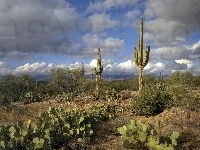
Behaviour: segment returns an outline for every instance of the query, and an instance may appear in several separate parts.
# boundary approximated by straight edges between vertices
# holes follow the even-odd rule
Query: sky
[[[55,67],[64,67],[75,68],[80,67],[83,61],[87,74],[93,73],[91,68],[95,67],[98,47],[102,48],[101,49],[102,64],[104,68],[104,74],[112,75],[113,74],[123,75],[130,74],[138,75],[138,70],[134,63],[133,53],[134,47],[138,47],[137,43],[139,36],[139,27],[140,17],[143,16],[144,22],[144,45],[146,41],[151,48],[149,64],[144,68],[144,74],[159,74],[161,71],[163,75],[168,75],[175,71],[190,71],[196,74],[200,73],[200,0],[101,0],[4,0],[0,0],[0,75],[4,75],[10,73],[17,75],[24,73],[28,73],[33,76],[38,75],[45,75],[49,74],[50,70]]]

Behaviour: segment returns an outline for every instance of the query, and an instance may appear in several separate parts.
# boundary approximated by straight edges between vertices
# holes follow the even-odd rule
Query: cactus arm
[[[101,72],[103,72],[103,65],[101,68]]]
[[[137,67],[139,66],[139,62],[138,64],[139,61],[138,60],[138,52],[136,47],[135,46],[134,55],[134,61]]]
[[[94,68],[96,67],[92,68],[92,71],[95,75],[96,73],[96,68]]]
[[[145,52],[145,54],[143,64],[142,64],[144,67],[148,64],[150,51],[150,46],[146,45],[145,49],[146,47]]]

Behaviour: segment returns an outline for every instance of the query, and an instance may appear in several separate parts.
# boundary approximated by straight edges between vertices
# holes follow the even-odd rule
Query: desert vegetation
[[[4,76],[0,82],[1,94],[1,105],[0,109],[1,113],[0,120],[1,127],[0,128],[1,135],[0,139],[1,149],[83,149],[105,149],[108,145],[113,144],[109,149],[117,149],[117,147],[132,149],[199,149],[199,108],[200,104],[199,89],[200,75],[195,76],[189,72],[174,72],[169,77],[164,79],[150,75],[143,75],[144,86],[142,91],[138,93],[138,77],[131,80],[117,81],[106,81],[102,80],[100,84],[98,99],[96,97],[96,79],[86,79],[83,75],[81,68],[75,70],[59,68],[54,68],[51,72],[51,78],[47,81],[43,82],[35,81],[29,74],[24,74],[17,77],[10,74]]]
[[[200,149],[200,121],[200,97],[199,93],[200,89],[200,75],[194,75],[190,72],[174,72],[166,78],[163,78],[162,73],[158,77],[151,75],[143,75],[143,68],[147,65],[151,48],[147,46],[143,60],[143,41],[141,33],[138,49],[135,49],[135,62],[139,69],[139,76],[130,80],[112,81],[106,81],[101,75],[102,72],[100,48],[98,49],[97,62],[97,67],[93,69],[96,79],[87,79],[85,76],[84,64],[79,68],[74,69],[66,68],[55,68],[51,70],[49,80],[45,81],[36,81],[33,77],[28,74],[23,74],[19,76],[15,76],[11,74],[4,75],[0,83],[0,149],[4,150],[29,149],[33,150],[70,149],[87,149],[96,150],[111,149],[115,150],[122,149],[128,149],[143,150],[147,149],[154,150],[183,150]],[[143,28],[141,19],[141,30]]]

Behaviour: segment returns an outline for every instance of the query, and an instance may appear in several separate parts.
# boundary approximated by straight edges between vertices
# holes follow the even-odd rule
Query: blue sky
[[[73,68],[81,66],[82,61],[84,63],[87,73],[91,73],[91,68],[95,66],[95,60],[98,47],[101,47],[102,58],[104,69],[104,74],[137,74],[137,68],[134,64],[133,55],[133,48],[137,45],[137,41],[139,37],[139,20],[142,15],[144,19],[144,42],[148,42],[151,47],[150,60],[148,64],[145,68],[145,73],[150,74],[159,74],[160,71],[164,74],[169,74],[174,71],[190,71],[196,74],[200,72],[199,60],[200,56],[200,1],[194,0],[183,1],[179,0],[146,0],[142,1],[136,0],[64,0],[0,0],[0,71],[0,75],[11,73],[18,75],[22,73],[29,73],[32,75],[46,75],[53,67],[68,67]]]

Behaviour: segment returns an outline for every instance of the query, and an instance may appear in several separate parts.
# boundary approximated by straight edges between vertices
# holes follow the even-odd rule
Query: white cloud
[[[103,59],[102,64],[104,67],[104,74],[110,74],[115,75],[113,74],[117,75],[122,74],[120,75],[125,74],[137,74],[137,68],[131,60],[128,60],[124,62],[118,63],[116,63],[110,60],[104,60]]]
[[[0,61],[0,75],[4,75],[8,73],[11,73],[15,75],[19,75],[25,73],[27,73],[33,76],[42,75],[49,75],[51,69],[56,68],[54,67],[69,68],[80,68],[83,64],[79,62],[76,62],[72,64],[62,64],[56,65],[52,63],[39,62],[33,63],[32,64],[28,63],[13,69],[10,68],[7,63]],[[149,62],[147,65],[144,69],[144,74],[151,74],[158,75],[160,71],[163,74],[169,74],[175,70],[186,71],[191,71],[194,73],[198,73],[199,69],[198,70],[198,65],[195,64],[191,61],[185,59],[181,59],[173,62],[167,65],[161,62],[153,62],[155,63]],[[138,75],[138,69],[132,60],[128,60],[124,62],[118,63],[113,62],[112,60],[108,60],[102,59],[102,65],[104,69],[103,74],[104,75],[113,75],[111,76],[121,75],[121,76],[129,74],[129,75],[133,74]],[[86,74],[90,74],[94,72],[92,72],[92,68],[96,67],[96,59],[92,59],[89,63],[84,63],[84,67],[86,71]]]
[[[189,54],[188,56],[189,50],[184,47],[185,46],[181,47],[176,46],[174,47],[164,47],[158,48],[154,50],[151,51],[150,57],[152,60],[157,59],[165,61],[169,61],[177,59],[186,58],[188,58]]]
[[[111,37],[108,38],[104,40],[105,44],[105,47],[114,48],[112,49],[121,48],[124,46],[124,40],[115,39]]]
[[[133,6],[137,4],[138,2],[138,0],[105,0],[101,1],[95,1],[93,4],[91,1],[86,11],[87,12],[89,13],[94,12],[99,12],[106,11],[112,8],[112,7],[117,8],[128,6]]]
[[[144,71],[147,73],[154,74],[158,74],[160,72],[164,71],[165,68],[166,70],[165,66],[166,65],[160,62],[156,62],[158,63],[148,63],[146,67],[145,66]]]
[[[188,70],[192,68],[193,66],[194,68],[194,66],[193,62],[186,59],[181,59],[179,60],[175,60],[176,63],[182,64],[186,64],[188,69]]]
[[[199,50],[200,46],[200,39],[198,42],[193,44],[191,47],[194,51],[197,50]]]
[[[7,63],[5,62],[0,61],[0,74],[3,75],[10,73],[11,73],[11,70]]]
[[[142,14],[142,12],[140,10],[136,9],[132,11],[129,11],[125,14],[123,23],[125,27],[126,26],[130,26],[134,28],[138,27],[139,23],[138,25],[138,19]]]
[[[162,19],[154,19],[156,20],[151,20],[147,22],[144,23],[144,28],[145,30],[144,35],[144,39],[148,41],[152,41],[158,46],[173,46],[178,45],[178,44],[186,41],[186,37],[187,33],[185,33],[180,30],[181,31],[180,33],[178,28],[184,27],[185,25],[179,22],[174,21],[170,21]]]
[[[37,63],[30,64],[28,63],[22,66],[20,66],[16,68],[13,70],[13,74],[17,75],[25,73],[27,73],[31,75],[36,75],[40,74],[45,75],[49,73],[50,69],[53,69],[51,68],[56,67],[51,63],[47,64],[44,62],[38,63],[40,62],[35,62]]]
[[[133,69],[134,65],[132,61],[130,60],[128,60],[128,61],[120,63],[118,66],[123,69]]]
[[[91,68],[96,67],[97,63],[97,61],[98,60],[94,59],[90,62],[89,66],[90,64]]]
[[[119,23],[119,21],[115,20],[111,20],[109,15],[105,13],[98,14],[96,13],[92,15],[89,18],[90,21],[92,26],[93,31],[100,31],[104,30],[108,28],[112,28],[116,27]]]
[[[82,54],[80,55],[96,55],[97,51],[97,48],[100,47],[101,49],[101,54],[105,56],[111,56],[117,53],[118,51],[123,49],[124,45],[124,40],[117,39],[110,37],[104,39],[96,34],[87,34],[83,37],[83,41],[86,43],[87,47],[87,48],[82,50],[81,52]]]
[[[197,61],[200,57],[200,40],[199,42],[189,45],[170,46],[166,47],[154,48],[156,49],[151,50],[150,55],[150,62],[151,60],[164,61],[172,61],[176,60],[185,59],[192,61]]]
[[[139,17],[137,16],[141,15],[141,11],[136,9],[137,10],[129,11],[126,13],[126,17],[129,18],[129,19]]]
[[[148,0],[146,4],[146,8],[144,12],[145,23],[145,27],[146,33],[145,38],[152,41],[159,46],[167,46],[178,45],[183,42],[190,42],[192,41],[188,41],[188,36],[193,33],[200,31],[199,28],[200,23],[199,8],[192,5],[191,1],[179,1],[170,0],[166,1],[154,0]]]
[[[0,57],[14,57],[14,53],[21,53],[21,56],[27,57],[26,56],[27,53],[49,53],[49,52],[53,53],[59,50],[63,53],[66,52],[62,49],[57,49],[64,44],[68,46],[68,51],[76,42],[69,33],[77,30],[81,27],[75,26],[81,17],[76,11],[67,1],[61,0],[42,0],[44,1],[36,0],[32,1],[18,0],[12,1],[4,0],[0,0],[1,5],[0,10],[0,34],[0,49],[5,53]],[[16,58],[19,55],[15,55]]]
[[[80,9],[74,7],[64,0],[36,0],[32,1],[22,0],[0,0],[1,5],[0,10],[0,58],[23,59],[29,59],[31,55],[36,55],[49,53],[54,54],[64,54],[78,58],[96,57],[98,47],[101,47],[102,58],[113,56],[121,58],[119,52],[126,49],[129,51],[130,42],[125,38],[116,34],[121,34],[131,36],[135,33],[135,29],[139,27],[139,17],[144,13],[144,42],[147,41],[153,47],[150,54],[150,61],[145,68],[145,72],[154,73],[161,71],[182,70],[193,70],[198,67],[200,56],[200,41],[193,43],[199,38],[200,24],[200,12],[198,7],[200,3],[196,2],[195,5],[192,1],[166,0],[150,0],[142,2],[138,2],[138,0],[98,0],[90,3],[86,11],[79,14],[76,10]],[[0,74],[11,72],[18,74],[21,72],[44,74],[49,72],[49,69],[55,66],[66,67],[66,66],[77,67],[81,65],[81,63],[53,65],[42,62],[37,62],[32,64],[28,63],[12,70],[5,62],[0,62]],[[137,69],[129,57],[123,62],[118,61],[116,64],[111,60],[103,60],[103,64],[107,73],[137,72]],[[90,63],[85,64],[87,71],[90,71],[91,65],[96,63],[93,59]],[[130,32],[129,28],[122,28],[129,26],[135,28]],[[127,52],[126,56],[131,53]],[[145,7],[142,6],[145,2]]]
[[[5,62],[0,61],[0,68],[3,68],[8,67],[7,63]]]

